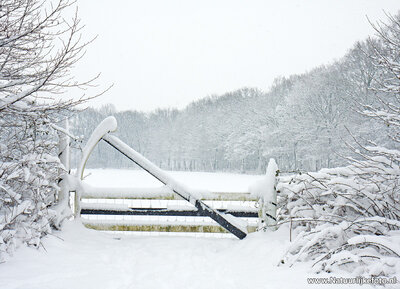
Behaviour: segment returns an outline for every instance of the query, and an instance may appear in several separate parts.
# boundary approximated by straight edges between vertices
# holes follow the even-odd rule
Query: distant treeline
[[[346,160],[341,156],[357,156],[356,151],[347,149],[356,140],[365,144],[371,139],[381,140],[386,133],[386,127],[364,117],[363,112],[370,105],[379,106],[379,98],[385,98],[385,92],[375,90],[384,73],[373,59],[376,49],[385,54],[385,48],[380,40],[371,38],[357,44],[341,59],[329,65],[318,67],[304,74],[277,78],[268,92],[253,88],[244,88],[218,96],[212,96],[192,103],[182,110],[168,109],[157,110],[151,113],[132,111],[117,112],[111,104],[98,109],[88,109],[75,115],[71,120],[73,133],[88,137],[99,122],[108,115],[115,115],[119,126],[117,134],[123,140],[162,168],[172,170],[219,171],[264,171],[268,159],[274,157],[283,171],[299,170],[317,170],[323,167],[333,167],[344,164]],[[100,144],[95,150],[88,164],[92,167],[131,167],[131,163],[104,144]],[[133,86],[132,91],[132,102],[135,95]],[[383,144],[390,147],[390,143]]]

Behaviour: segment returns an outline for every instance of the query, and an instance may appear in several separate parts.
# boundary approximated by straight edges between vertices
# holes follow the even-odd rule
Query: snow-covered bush
[[[4,119],[0,119],[0,125],[2,129],[0,151],[0,159],[1,163],[0,170],[0,262],[4,260],[20,243],[26,243],[33,246],[39,246],[41,237],[50,231],[52,220],[56,213],[49,208],[56,200],[58,189],[57,183],[60,166],[58,158],[54,156],[55,143],[48,135],[49,129],[45,124],[33,126],[28,122],[24,124],[28,126],[23,130],[18,127],[4,127]],[[22,124],[16,117],[12,117],[12,121]]]
[[[55,217],[56,211],[49,209],[57,201],[58,181],[62,168],[58,160],[55,146],[57,139],[51,124],[58,121],[69,110],[82,100],[70,100],[62,96],[67,88],[80,86],[69,73],[70,69],[81,56],[86,44],[80,42],[80,34],[79,19],[75,16],[70,22],[61,17],[63,12],[71,6],[68,0],[48,1],[16,0],[4,0],[0,6],[0,59],[0,262],[4,261],[20,242],[39,247],[41,237],[50,231],[52,220],[59,220]]]
[[[383,156],[371,157],[367,160],[355,162],[347,167],[332,169],[325,169],[315,173],[306,173],[293,176],[281,176],[278,184],[280,213],[279,218],[280,223],[291,223],[292,236],[296,236],[285,257],[282,262],[292,264],[298,261],[313,261],[313,266],[316,271],[323,271],[332,272],[338,268],[345,269],[355,272],[359,275],[393,275],[400,270],[400,170],[399,166],[400,158],[394,160]]]

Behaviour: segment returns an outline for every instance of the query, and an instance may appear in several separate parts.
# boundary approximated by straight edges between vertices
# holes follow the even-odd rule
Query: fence
[[[81,195],[80,212],[82,220],[87,227],[100,230],[125,231],[144,231],[202,233],[224,233],[228,231],[211,219],[200,214],[196,207],[178,196],[167,187],[155,188],[130,189],[96,188],[91,187],[84,190]],[[200,199],[216,211],[223,214],[229,214],[241,220],[240,226],[245,227],[247,232],[255,232],[258,226],[258,200],[248,193],[228,193],[214,192],[212,193],[202,193]]]
[[[276,202],[275,177],[277,170],[275,162],[271,159],[265,180],[253,188],[252,192],[235,193],[223,192],[195,192],[173,178],[110,133],[116,130],[117,124],[113,117],[109,117],[99,124],[89,139],[82,153],[82,159],[73,180],[68,182],[67,188],[63,187],[64,191],[75,191],[75,217],[80,217],[86,227],[99,230],[118,231],[143,231],[206,233],[224,233],[229,232],[242,239],[249,233],[253,232],[260,228],[268,227],[274,229],[276,225]],[[127,188],[123,189],[111,188],[96,188],[88,185],[82,180],[86,163],[94,146],[101,140],[105,141],[165,185],[157,188]],[[65,138],[60,138],[60,148],[65,147]],[[61,161],[66,162],[66,158],[62,157]]]

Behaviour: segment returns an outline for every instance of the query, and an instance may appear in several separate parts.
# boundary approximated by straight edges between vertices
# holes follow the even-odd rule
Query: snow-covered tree
[[[79,19],[76,15],[70,20],[63,19],[63,13],[73,7],[68,0],[51,1],[13,0],[4,0],[0,6],[0,155],[0,263],[20,242],[39,247],[41,237],[50,231],[51,226],[59,226],[58,213],[50,208],[57,202],[59,188],[57,181],[63,168],[58,161],[56,149],[56,134],[51,124],[61,119],[61,115],[84,99],[67,99],[63,95],[67,88],[85,85],[76,81],[70,73],[70,69],[82,55],[86,43],[81,43]]]

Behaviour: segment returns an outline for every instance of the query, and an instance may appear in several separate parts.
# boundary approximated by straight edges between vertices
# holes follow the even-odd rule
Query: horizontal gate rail
[[[155,220],[128,220],[130,221],[122,220],[105,220],[100,221],[92,220],[88,221],[86,220],[82,220],[83,224],[88,228],[99,230],[108,231],[126,231],[149,232],[174,232],[197,233],[229,233],[226,229],[220,226],[216,223],[206,222],[193,222],[183,221],[185,222],[175,221],[164,222],[162,221],[158,222]],[[249,233],[257,231],[257,226],[247,226],[247,230]]]
[[[170,210],[162,208],[131,208],[125,211],[119,210],[94,209],[87,209],[81,208],[81,215],[109,215],[122,216],[127,215],[146,216],[181,216],[192,217],[201,216],[197,210]],[[235,217],[250,218],[258,218],[258,210],[252,211],[230,211],[226,209],[217,209],[218,212],[222,213],[229,214]]]
[[[147,188],[99,188],[85,185],[85,190],[81,194],[81,198],[92,199],[137,199],[150,200],[154,199],[173,200],[182,200],[182,198],[168,188],[167,187]],[[252,201],[256,202],[259,200],[248,192],[201,192],[199,199],[203,200],[218,201]]]

